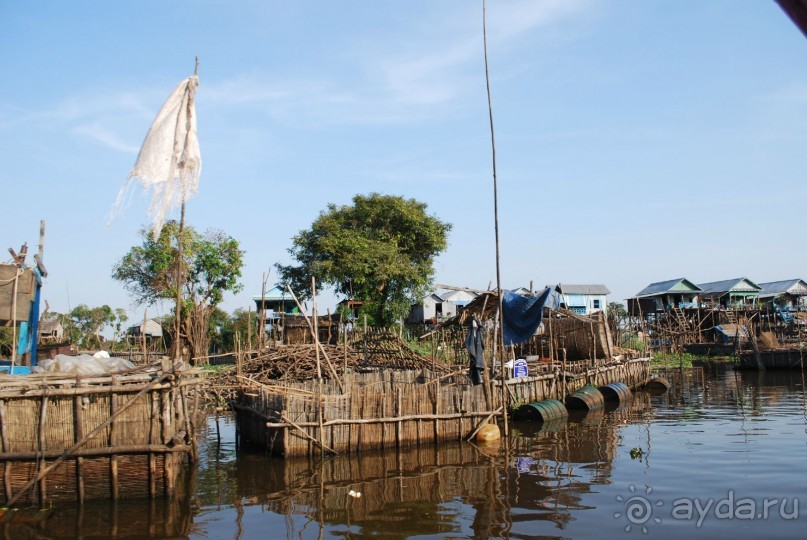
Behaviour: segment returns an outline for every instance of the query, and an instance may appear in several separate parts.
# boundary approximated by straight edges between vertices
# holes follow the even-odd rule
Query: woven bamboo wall
[[[322,416],[320,420],[319,385],[314,381],[277,386],[255,385],[242,391],[233,405],[237,413],[239,435],[242,443],[265,452],[288,457],[319,454],[322,448],[340,453],[426,444],[449,440],[464,440],[500,406],[500,391],[495,388],[489,404],[486,400],[483,387],[462,383],[442,384],[427,371],[384,371],[351,375],[345,383],[345,392],[341,393],[335,381],[323,381],[322,386]],[[560,399],[587,384],[602,385],[621,381],[632,387],[641,386],[649,379],[649,359],[636,359],[623,362],[606,363],[574,373],[554,373],[506,381],[511,403],[540,401],[551,398]],[[460,381],[467,381],[467,376],[455,377]],[[501,388],[501,383],[495,380],[495,385]]]
[[[566,348],[566,360],[582,360],[596,358],[607,358],[609,351],[609,346],[604,328],[604,323],[597,312],[587,318],[592,322],[588,323],[584,322],[583,317],[577,318],[566,317],[560,318],[548,318],[544,319],[545,330],[544,335],[551,335],[555,337],[558,348]]]
[[[346,383],[345,393],[341,394],[335,382],[323,381],[322,434],[319,427],[318,383],[313,381],[280,387],[255,387],[243,392],[234,407],[238,413],[239,432],[242,442],[265,451],[286,456],[312,455],[321,451],[314,440],[321,440],[324,445],[340,453],[382,448],[429,444],[442,440],[461,440],[474,430],[492,409],[486,404],[483,387],[466,384],[441,385],[422,371],[386,371],[352,374]],[[303,428],[266,428],[266,422],[287,422]],[[350,423],[351,420],[374,420],[368,423]]]
[[[29,481],[70,449],[72,453],[23,495],[40,503],[69,499],[82,501],[88,499],[173,495],[181,463],[185,458],[194,454],[195,427],[193,422],[202,380],[197,372],[165,373],[140,367],[140,373],[93,377],[56,374],[0,377],[0,476],[1,496],[6,503],[23,490]]]

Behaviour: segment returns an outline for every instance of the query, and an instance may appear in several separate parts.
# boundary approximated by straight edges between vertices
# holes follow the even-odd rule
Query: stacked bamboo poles
[[[87,376],[53,373],[25,376],[0,376],[0,433],[3,494],[7,505],[34,493],[41,505],[47,501],[73,498],[79,501],[100,497],[121,498],[133,496],[156,496],[160,484],[163,492],[172,496],[181,461],[186,457],[195,461],[195,417],[203,379],[197,371],[171,372],[152,367],[99,376]]]

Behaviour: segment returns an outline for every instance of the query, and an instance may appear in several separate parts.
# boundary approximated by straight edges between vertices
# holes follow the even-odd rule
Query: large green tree
[[[203,357],[208,354],[210,341],[209,328],[210,318],[215,308],[223,299],[225,292],[239,293],[243,286],[238,281],[241,275],[243,252],[236,240],[220,231],[209,230],[202,234],[189,227],[184,228],[182,242],[183,249],[182,282],[177,283],[178,225],[175,221],[169,221],[163,227],[158,238],[154,238],[148,229],[141,230],[142,244],[134,247],[114,266],[112,277],[121,282],[139,305],[150,305],[176,299],[178,287],[182,298],[182,326],[180,340],[187,340],[192,357]]]
[[[377,324],[389,324],[404,316],[412,302],[427,292],[434,274],[433,261],[447,246],[447,237],[452,226],[427,213],[425,204],[414,199],[372,193],[368,195],[355,195],[351,205],[337,206],[331,203],[308,228],[295,236],[289,252],[297,264],[285,265],[277,264],[281,285],[290,285],[300,297],[310,298],[312,276],[317,277],[317,288],[333,287],[338,293],[364,302],[364,312]]]

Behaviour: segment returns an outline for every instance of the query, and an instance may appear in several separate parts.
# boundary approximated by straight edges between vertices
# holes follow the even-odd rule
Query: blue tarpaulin
[[[534,335],[541,322],[544,308],[558,309],[561,301],[560,295],[552,289],[546,287],[540,294],[533,296],[524,296],[509,290],[504,290],[503,300],[504,331],[503,333],[506,346],[522,343]]]

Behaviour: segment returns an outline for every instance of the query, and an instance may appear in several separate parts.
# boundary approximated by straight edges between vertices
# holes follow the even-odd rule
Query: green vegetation
[[[341,295],[363,301],[362,311],[371,325],[386,326],[403,318],[407,313],[412,302],[426,294],[434,274],[433,261],[447,246],[447,236],[452,226],[426,213],[426,205],[413,199],[373,193],[367,196],[355,195],[352,205],[338,206],[330,204],[312,224],[310,229],[301,231],[293,239],[293,245],[288,251],[297,264],[285,266],[277,264],[281,284],[290,286],[303,300],[311,297],[311,278],[316,277],[318,290],[330,285]]]
[[[237,282],[241,275],[243,253],[237,241],[220,231],[210,230],[201,235],[191,227],[184,227],[182,239],[183,253],[181,284],[177,282],[177,274],[179,223],[170,220],[164,225],[159,236],[155,239],[148,229],[141,229],[142,245],[133,247],[114,267],[112,277],[123,283],[126,290],[133,296],[136,303],[150,305],[175,299],[179,291],[182,299],[182,335],[187,341],[192,357],[202,357],[208,354],[210,347],[210,322],[216,307],[222,301],[225,292],[238,293],[243,287]]]
[[[433,352],[432,349],[432,344],[430,340],[426,340],[422,341],[415,338],[412,339],[404,337],[404,342],[406,346],[407,346],[416,353],[424,357],[431,357]]]
[[[729,363],[735,360],[731,357],[703,356],[686,353],[655,353],[652,358],[652,366],[679,367],[692,367],[695,363],[699,364],[708,363]]]

